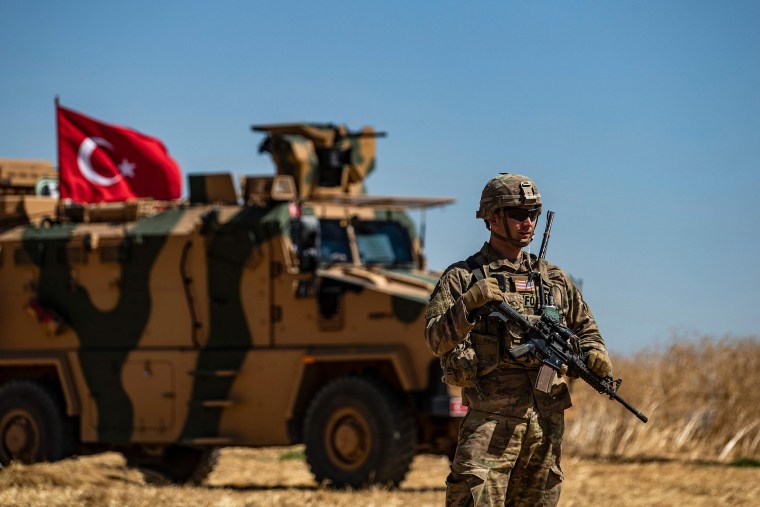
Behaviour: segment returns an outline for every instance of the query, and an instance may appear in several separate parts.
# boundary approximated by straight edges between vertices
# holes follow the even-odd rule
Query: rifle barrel
[[[634,407],[616,393],[609,397],[620,403],[628,410],[644,423],[648,422],[648,417]]]

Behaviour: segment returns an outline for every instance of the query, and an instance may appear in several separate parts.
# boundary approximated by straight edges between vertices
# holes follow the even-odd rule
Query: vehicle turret
[[[344,125],[308,123],[252,125],[252,130],[268,134],[259,146],[259,152],[266,152],[270,154],[276,166],[277,174],[294,176],[299,198],[311,198],[327,195],[364,193],[363,182],[375,167],[375,139],[387,135],[383,132],[377,132],[371,127],[365,127],[357,131],[351,131]]]

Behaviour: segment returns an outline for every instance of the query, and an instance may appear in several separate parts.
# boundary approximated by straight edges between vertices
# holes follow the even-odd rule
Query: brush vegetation
[[[676,340],[664,348],[647,350],[628,358],[612,358],[616,376],[625,379],[618,393],[650,418],[645,425],[620,405],[597,393],[580,380],[571,383],[574,406],[567,414],[565,452],[573,455],[624,458],[662,458],[729,463],[751,463],[760,460],[760,343],[756,337],[714,339],[704,337],[696,340]]]

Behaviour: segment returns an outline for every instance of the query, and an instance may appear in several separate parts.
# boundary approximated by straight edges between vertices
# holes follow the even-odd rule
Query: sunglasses
[[[541,213],[541,207],[529,208],[512,208],[508,207],[503,209],[504,214],[508,217],[518,221],[523,221],[529,218],[534,222],[536,221],[538,217]]]

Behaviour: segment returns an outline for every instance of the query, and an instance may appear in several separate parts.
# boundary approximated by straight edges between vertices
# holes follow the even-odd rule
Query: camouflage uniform
[[[565,380],[558,376],[549,394],[534,389],[539,366],[534,358],[514,362],[507,354],[508,349],[520,343],[521,333],[517,327],[493,317],[486,317],[473,324],[467,320],[467,311],[460,297],[477,281],[467,262],[457,262],[445,271],[432,295],[426,314],[426,341],[433,353],[441,359],[446,374],[448,382],[463,386],[463,403],[469,407],[461,426],[457,450],[447,482],[447,505],[554,505],[558,502],[563,475],[560,464],[561,444],[564,424],[563,411],[572,405]],[[577,334],[583,349],[606,350],[593,316],[570,277],[558,267],[522,252],[515,263],[499,257],[487,242],[474,257],[486,277],[496,273],[504,274],[508,281],[505,300],[530,320],[535,318],[537,291],[527,280],[531,267],[541,274],[545,291],[552,293],[562,322]]]

